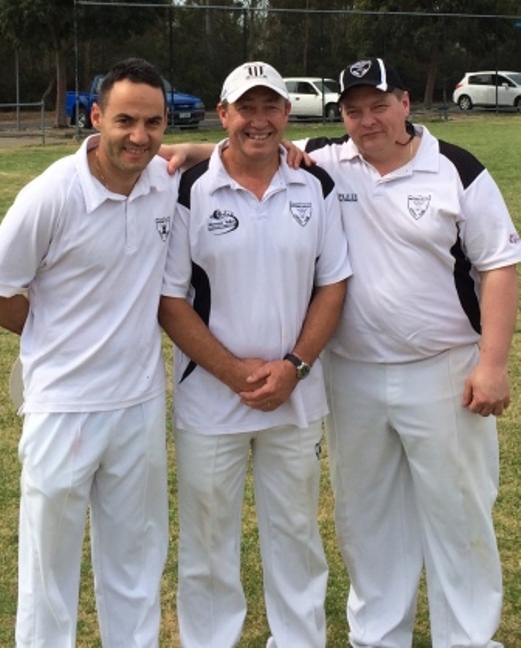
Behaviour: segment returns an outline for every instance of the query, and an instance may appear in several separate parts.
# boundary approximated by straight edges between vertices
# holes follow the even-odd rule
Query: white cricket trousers
[[[277,648],[324,648],[326,639],[325,612],[324,608],[328,571],[318,526],[318,504],[320,469],[319,461],[322,426],[321,420],[305,429],[289,426],[266,429],[257,432],[207,436],[176,429],[179,520],[179,558],[178,615],[182,648],[231,648],[238,644],[246,612],[246,603],[240,576],[240,558],[242,509],[249,454],[251,448],[254,478],[254,488],[264,576],[264,588],[268,622]]]
[[[405,648],[411,647],[419,580],[423,564],[426,571],[433,648],[488,648],[501,645],[491,640],[499,625],[502,597],[501,569],[492,520],[492,510],[498,489],[498,448],[495,418],[484,418],[461,407],[463,383],[478,361],[479,350],[474,345],[451,350],[425,360],[403,364],[374,364],[350,361],[328,352],[325,362],[331,413],[327,423],[327,438],[335,500],[335,518],[341,549],[351,580],[347,611],[352,647]]]
[[[165,401],[163,396],[125,409],[92,413],[26,414],[19,452],[22,465],[19,547],[19,594],[15,644],[19,648],[75,648],[80,569],[87,510],[90,504],[92,554],[96,599],[102,642],[104,648],[157,648],[160,623],[160,583],[168,546],[167,466],[165,440]]]

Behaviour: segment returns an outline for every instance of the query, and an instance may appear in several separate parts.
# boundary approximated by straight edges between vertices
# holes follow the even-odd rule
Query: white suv
[[[453,95],[453,101],[463,110],[469,110],[476,106],[492,107],[497,106],[505,106],[514,107],[521,111],[521,73],[506,71],[484,71],[480,72],[466,73],[462,80],[456,85]]]
[[[289,95],[292,106],[291,112],[291,116],[301,117],[323,117],[330,120],[337,120],[340,116],[338,104],[338,83],[332,79],[324,79],[317,77],[292,77],[284,79]]]

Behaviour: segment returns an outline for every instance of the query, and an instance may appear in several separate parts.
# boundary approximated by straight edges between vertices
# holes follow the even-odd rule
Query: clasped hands
[[[273,411],[288,399],[298,382],[294,365],[285,360],[278,360],[266,361],[257,358],[237,359],[236,370],[232,379],[228,382],[228,386],[239,395],[242,403],[254,409],[265,411]]]

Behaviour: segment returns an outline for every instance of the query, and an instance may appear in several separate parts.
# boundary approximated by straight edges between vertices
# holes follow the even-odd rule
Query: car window
[[[494,76],[497,80],[497,84],[500,86],[505,84],[510,87],[513,87],[515,84],[509,79],[508,78],[501,75],[494,75]]]
[[[469,77],[469,84],[474,85],[493,85],[492,74],[476,74]]]
[[[299,82],[297,92],[300,94],[317,94],[317,92],[311,84],[307,82]]]
[[[521,85],[521,73],[513,73],[509,75],[510,79],[514,84],[515,85]]]
[[[322,92],[327,93],[334,93],[338,94],[339,90],[338,83],[332,79],[326,79],[322,82],[323,81],[316,82],[320,89],[321,88]]]
[[[285,81],[286,87],[289,93],[296,93],[297,91],[297,82],[295,81]]]

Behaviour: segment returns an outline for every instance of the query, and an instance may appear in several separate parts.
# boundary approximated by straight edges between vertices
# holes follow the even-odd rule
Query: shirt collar
[[[223,150],[230,144],[227,138],[218,143],[212,154],[209,163],[209,175],[208,192],[214,192],[221,188],[228,187],[233,190],[244,188],[229,175],[222,161],[221,155]],[[305,184],[300,170],[291,168],[287,162],[287,149],[281,144],[279,148],[280,154],[280,163],[278,171],[274,176],[271,185],[272,189],[276,185],[283,187],[288,184]]]
[[[91,173],[87,156],[89,152],[99,146],[100,134],[94,134],[85,139],[76,154],[76,168],[85,200],[85,204],[87,213],[92,213],[104,202],[110,200],[115,202],[132,201],[141,196],[146,195],[154,191],[166,191],[168,179],[167,174],[152,173],[150,166],[156,164],[162,164],[166,165],[166,161],[162,161],[156,156],[142,172],[130,195],[126,196],[112,192],[102,185]]]
[[[414,125],[416,133],[420,136],[420,143],[415,155],[412,160],[412,166],[414,170],[429,172],[437,172],[439,168],[439,161],[438,156],[439,146],[437,140],[424,125]],[[363,159],[351,138],[342,144],[341,150],[339,156],[339,161],[351,161],[357,158]]]

